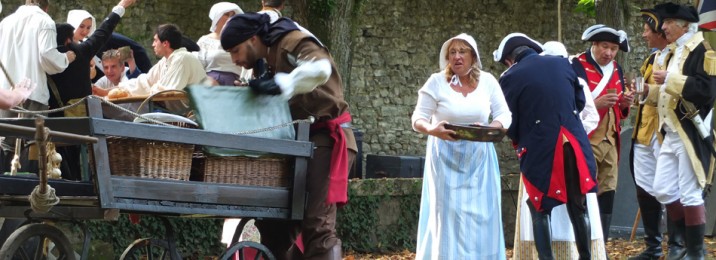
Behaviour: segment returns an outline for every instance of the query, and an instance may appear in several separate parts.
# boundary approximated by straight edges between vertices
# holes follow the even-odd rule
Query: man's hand
[[[634,91],[629,91],[628,93],[626,92],[622,92],[622,97],[620,100],[620,108],[623,109],[628,108],[632,103],[634,99]]]
[[[619,100],[618,95],[614,93],[607,93],[607,94],[597,97],[594,101],[595,105],[598,110],[601,109],[611,107],[615,105]]]
[[[667,76],[667,71],[663,70],[659,70],[657,71],[653,71],[652,73],[652,77],[657,84],[664,84],[666,76]]]
[[[256,94],[269,95],[279,95],[282,93],[281,89],[278,85],[273,78],[259,78],[249,81],[248,85]]]
[[[135,0],[121,0],[118,4],[118,6],[121,6],[126,9],[127,8],[132,5],[137,1]]]
[[[99,87],[95,85],[92,85],[92,94],[94,95],[103,97],[108,95],[109,91],[109,89],[104,89]]]
[[[68,51],[65,53],[69,62],[70,63],[71,63],[75,60],[76,56],[76,54],[72,51]]]
[[[12,91],[19,97],[21,101],[18,103],[20,103],[27,99],[36,88],[37,84],[33,83],[30,79],[26,78],[25,78],[18,82],[15,86],[15,87]]]

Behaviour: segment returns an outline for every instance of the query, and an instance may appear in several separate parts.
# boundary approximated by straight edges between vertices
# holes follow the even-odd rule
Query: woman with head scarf
[[[418,101],[412,116],[413,129],[428,136],[418,229],[417,246],[417,259],[506,259],[501,217],[500,172],[495,149],[492,143],[456,139],[456,132],[445,128],[445,124],[473,124],[501,128],[510,127],[512,118],[500,86],[495,77],[481,69],[481,63],[474,38],[464,33],[447,40],[442,46],[439,57],[440,71],[432,75],[418,92]]]
[[[237,85],[242,85],[251,78],[251,71],[243,69],[232,62],[230,54],[222,48],[220,40],[220,35],[227,21],[236,14],[243,14],[242,10],[237,4],[226,2],[220,2],[213,5],[209,13],[209,17],[212,21],[209,34],[202,36],[197,42],[201,50],[198,53],[197,57],[205,68],[208,76],[214,79],[221,85],[226,85],[230,86]]]
[[[96,21],[94,17],[90,13],[85,10],[80,10],[77,9],[68,11],[67,23],[74,27],[74,33],[73,42],[79,43],[89,36],[93,34],[96,28]]]

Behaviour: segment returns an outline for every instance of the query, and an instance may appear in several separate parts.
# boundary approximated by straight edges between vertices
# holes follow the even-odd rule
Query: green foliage
[[[589,16],[590,17],[596,17],[595,1],[593,0],[578,0],[578,3],[574,11],[583,13]]]
[[[171,224],[175,233],[174,237],[181,255],[186,259],[199,257],[201,260],[205,256],[216,256],[221,254],[225,250],[225,246],[220,242],[220,238],[222,230],[223,219],[174,218],[168,218]],[[141,238],[156,238],[163,239],[165,236],[165,227],[162,221],[157,217],[143,215],[139,224],[134,224],[130,223],[126,214],[122,214],[118,221],[90,221],[86,222],[94,240],[101,240],[112,244],[115,256],[119,256],[134,240]]]
[[[392,252],[406,250],[414,251],[416,247],[416,238],[420,196],[418,192],[400,192],[395,182],[377,179],[379,180],[363,180],[361,186],[352,186],[349,190],[349,203],[339,210],[337,217],[337,231],[343,243],[343,249],[361,252]],[[384,223],[386,218],[391,220],[391,216],[380,215],[387,212],[380,211],[381,207],[389,207],[393,205],[399,205],[397,217],[390,223]],[[407,190],[420,190],[421,181],[417,180]],[[402,193],[405,195],[397,195]]]
[[[309,10],[313,16],[312,18],[315,17],[319,17],[319,19],[328,19],[333,12],[336,6],[337,5],[336,0],[312,0],[314,1],[310,1],[309,8]]]

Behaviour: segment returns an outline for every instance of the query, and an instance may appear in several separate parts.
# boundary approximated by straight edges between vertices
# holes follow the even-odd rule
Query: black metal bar
[[[118,136],[141,139],[210,146],[237,149],[295,156],[311,156],[313,147],[312,143],[304,141],[285,140],[256,137],[243,135],[225,134],[201,130],[137,123],[125,122],[113,120],[99,119],[92,119],[92,129],[95,134],[111,136]]]
[[[131,177],[111,176],[111,182],[115,198],[125,198],[155,200],[162,201],[185,202],[215,204],[249,206],[261,206],[279,208],[289,208],[289,193],[288,189],[278,188],[234,185],[197,182],[178,181],[162,179],[155,179]]]

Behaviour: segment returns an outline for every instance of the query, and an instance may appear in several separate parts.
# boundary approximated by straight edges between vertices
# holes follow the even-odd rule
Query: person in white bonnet
[[[500,204],[499,164],[493,143],[462,140],[456,138],[455,131],[445,128],[445,124],[474,124],[499,128],[509,128],[513,119],[497,79],[488,72],[483,71],[476,43],[473,37],[464,33],[446,40],[439,53],[439,71],[431,75],[418,92],[417,104],[411,118],[413,130],[427,135],[426,165],[423,180],[417,239],[416,259],[506,259]]]
[[[208,76],[217,81],[219,85],[231,86],[236,85],[244,85],[251,77],[251,70],[246,70],[234,64],[231,60],[230,54],[221,47],[220,38],[220,34],[229,18],[235,15],[244,13],[238,5],[228,2],[220,2],[213,5],[209,13],[209,17],[212,21],[209,34],[202,36],[197,42],[201,50],[195,53],[207,72]]]
[[[75,9],[68,12],[67,19],[67,23],[71,25],[75,28],[73,40],[74,42],[78,43],[86,38],[94,32],[96,28],[96,21],[94,17],[88,11],[84,10]]]

